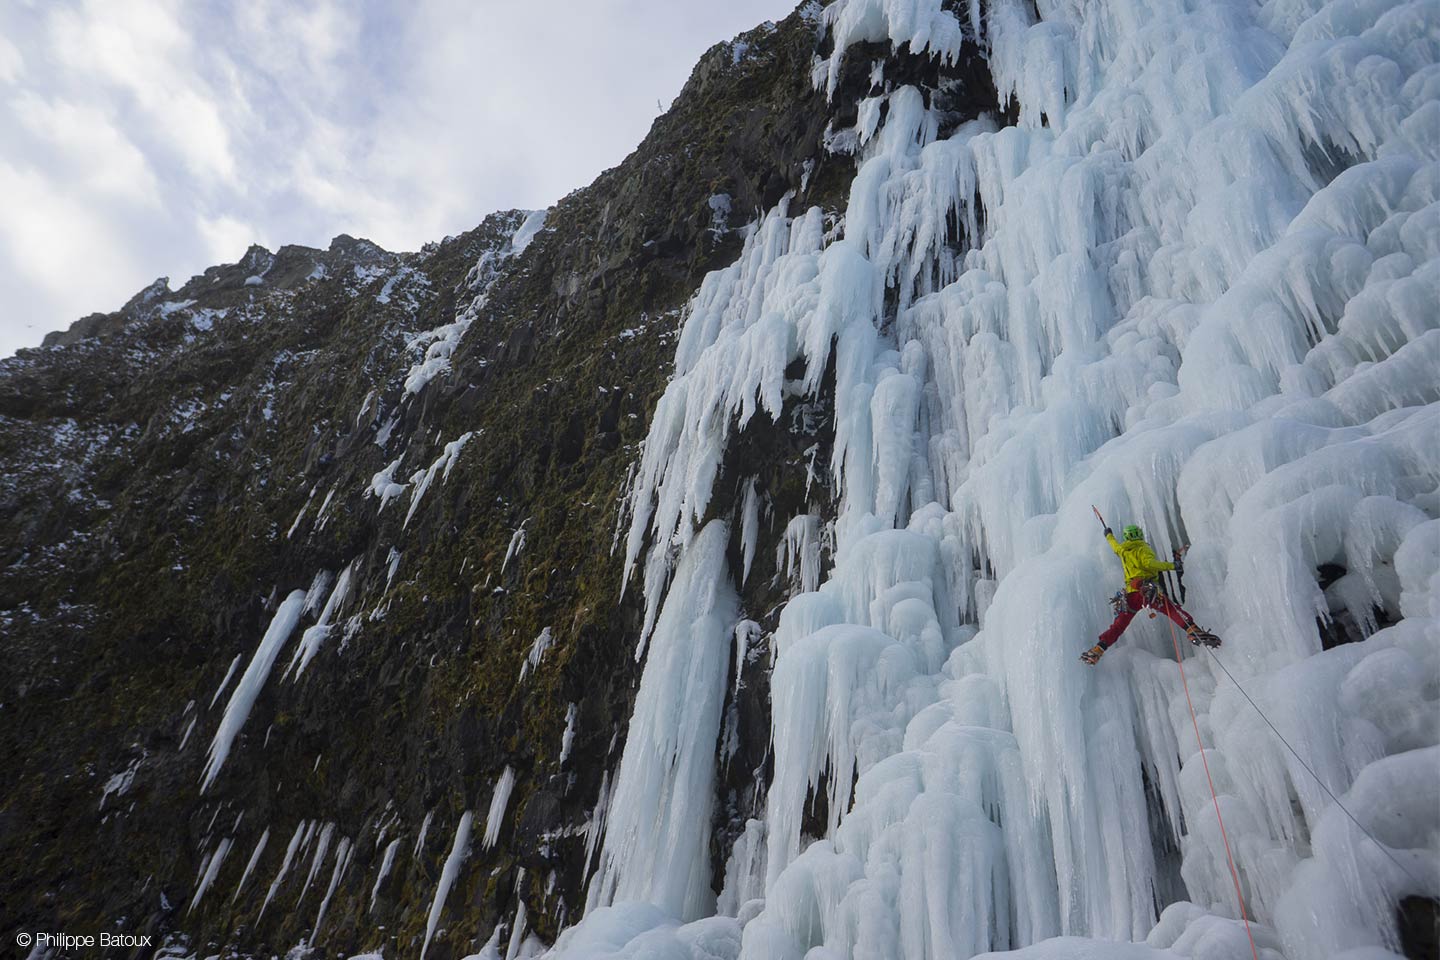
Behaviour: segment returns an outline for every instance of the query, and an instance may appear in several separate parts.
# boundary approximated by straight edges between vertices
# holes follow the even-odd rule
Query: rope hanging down
[[[1207,651],[1221,670],[1301,766],[1315,781],[1330,799],[1361,832],[1402,872],[1421,888],[1427,886],[1413,871],[1396,858],[1389,847],[1381,841],[1349,810],[1335,793],[1284,736],[1223,663],[1213,648],[1205,647]],[[1178,568],[1174,578],[1176,592],[1183,592],[1183,583]],[[1169,587],[1168,576],[1164,583]]]
[[[1218,798],[1210,771],[1183,665],[1183,658],[1174,623],[1167,618],[1176,659],[1180,672],[1197,744],[1209,787],[1227,858],[1229,868],[1236,892],[1241,916],[1254,960],[1259,960],[1258,952],[1249,923],[1248,912],[1220,808]],[[1108,527],[1098,509],[1092,505],[1092,511],[1108,532]]]
[[[1213,649],[1206,647],[1207,651],[1216,664],[1286,748],[1351,822],[1399,869],[1420,887],[1425,887],[1424,883],[1392,853],[1391,849],[1371,833],[1348,809],[1324,781],[1289,742],[1223,663]],[[1210,771],[1184,669],[1183,658],[1174,625],[1171,621],[1169,627],[1173,646],[1202,762],[1225,848],[1229,868],[1235,888],[1242,918],[1254,959],[1259,960],[1258,953],[1250,926],[1244,897]],[[1183,581],[1178,569],[1174,576],[1174,595],[1183,597]],[[1104,527],[1105,522],[1097,507],[1092,505],[1092,511]],[[1168,577],[1161,580],[1167,590],[1172,586]]]
[[[1239,905],[1241,915],[1254,960],[1259,960],[1258,953],[1250,926],[1245,901],[1218,801],[1217,795],[1208,765],[1208,761],[1199,730],[1197,719],[1184,670],[1183,659],[1174,624],[1169,623],[1170,632],[1197,743],[1210,791]]]
[[[1234,677],[1214,652],[1210,650],[1211,655],[1215,662],[1265,722],[1280,741],[1318,784],[1331,800],[1365,836],[1369,838],[1390,861],[1422,889],[1426,887],[1425,883],[1393,855],[1390,848],[1371,833],[1345,806],[1338,797],[1286,739]]]

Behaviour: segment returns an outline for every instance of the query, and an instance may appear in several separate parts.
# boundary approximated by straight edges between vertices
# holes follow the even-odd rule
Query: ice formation
[[[213,882],[233,842],[232,838],[221,839],[213,851],[202,862],[200,873],[187,913],[193,912],[199,904]]]
[[[441,874],[427,919],[425,936],[420,955],[422,960],[434,934],[450,890],[454,883],[461,865],[468,856],[473,820],[473,813],[467,810],[463,814],[458,824],[450,852],[444,863]]]
[[[323,861],[329,849],[335,830],[335,823],[325,823],[321,830],[315,851],[312,856],[308,873],[296,901],[297,908],[319,872]]]
[[[498,838],[503,823],[511,792],[515,784],[515,774],[512,767],[506,766],[495,785],[487,815],[486,825],[482,837],[482,848],[487,849],[493,847]]]
[[[373,475],[371,482],[365,492],[365,496],[376,496],[380,501],[379,510],[383,511],[390,501],[399,497],[407,489],[408,485],[395,482],[394,475],[403,458],[403,454],[380,471]]]
[[[237,653],[233,659],[224,677],[212,697],[208,706],[212,709],[219,698],[227,688],[242,658],[243,654]]]
[[[516,913],[511,925],[511,932],[503,960],[514,960],[521,955],[522,948],[524,944],[527,921],[527,912],[524,900],[520,899],[517,908]],[[525,868],[521,867],[517,870],[516,881],[517,888],[522,884],[525,876]]]
[[[465,445],[473,437],[473,432],[467,432],[445,445],[441,454],[425,471],[417,471],[411,478],[411,482],[414,486],[410,506],[407,512],[402,528],[408,525],[425,493],[428,489],[437,473],[441,473],[442,482],[448,478],[453,467]]]
[[[563,767],[570,754],[576,732],[577,710],[576,704],[572,702],[567,705],[566,718],[566,724],[562,734],[561,747],[558,764]]]
[[[327,910],[337,887],[349,863],[353,850],[353,845],[349,838],[342,838],[336,852],[335,861],[330,881],[311,930],[310,941],[315,942],[319,936]]]
[[[412,858],[418,860],[421,854],[424,849],[429,829],[433,821],[434,809],[428,811],[422,821],[412,852]]]
[[[525,659],[522,663],[518,681],[524,682],[527,676],[538,668],[542,662],[546,654],[554,643],[554,639],[551,626],[543,627],[541,632],[532,643]]]
[[[991,1],[837,0],[823,14],[835,44],[812,78],[831,93],[854,43],[884,41],[951,62],[973,41],[1018,120],[983,117],[947,132],[918,89],[894,85],[858,104],[858,126],[830,137],[854,148],[858,170],[839,232],[791,195],[752,226],[738,262],[707,277],[691,302],[632,488],[625,575],[644,595],[643,672],[623,757],[591,823],[605,832],[585,919],[556,942],[555,958],[676,956],[790,960],[955,958],[1016,949],[1021,957],[1240,958],[1280,958],[1396,956],[1395,904],[1406,895],[1440,897],[1440,746],[1440,6],[1400,0]],[[705,521],[731,433],[758,414],[778,420],[787,395],[817,396],[827,373],[834,378],[833,529],[809,514],[789,519],[780,560],[798,586],[771,639],[773,774],[763,811],[735,843],[718,903],[711,889],[712,781],[736,607],[724,520]],[[1187,607],[1226,640],[1219,653],[1182,651],[1198,720],[1193,727],[1167,622],[1141,619],[1095,669],[1076,661],[1104,625],[1119,573],[1090,507],[1143,526],[1161,556],[1188,542]],[[738,518],[744,579],[752,562],[758,504],[747,490]],[[1250,921],[1244,926],[1215,809],[1222,811]],[[1332,647],[1321,629],[1342,618],[1366,639]]]
[[[373,911],[382,885],[391,872],[400,842],[400,838],[394,838],[384,850],[381,864],[376,874],[376,878],[372,887],[369,903],[369,909]]]
[[[112,796],[117,797],[123,796],[128,792],[134,781],[135,776],[147,755],[143,751],[141,756],[132,760],[125,769],[116,773],[109,777],[103,787],[98,809],[103,812],[107,802]]]
[[[261,835],[255,846],[231,898],[232,903],[238,899],[266,846],[270,835],[270,831],[267,827]]]
[[[409,347],[413,349],[425,348],[423,359],[412,367],[405,381],[406,394],[417,394],[436,377],[449,371],[451,356],[462,338],[484,309],[490,282],[499,274],[499,266],[504,261],[523,252],[542,230],[548,211],[530,211],[501,249],[486,251],[467,277],[472,288],[478,291],[472,301],[449,323],[421,334],[410,341]]]
[[[286,534],[287,539],[291,538],[302,521],[306,513],[318,487],[318,486],[312,488],[305,502],[296,516]]]
[[[279,606],[250,663],[241,677],[227,705],[210,747],[201,785],[201,792],[208,788],[220,771],[266,680],[283,645],[298,623],[306,605],[306,592],[296,589]]]
[[[502,563],[501,572],[503,573],[511,560],[517,558],[523,551],[527,538],[526,527],[527,519],[515,530],[507,547],[506,553]]]
[[[334,629],[332,620],[347,598],[351,587],[354,562],[345,567],[332,588],[315,624],[307,628],[303,633],[285,673],[289,675],[293,672],[294,679],[298,679]]]
[[[726,690],[731,628],[738,617],[738,601],[728,575],[726,557],[729,527],[714,520],[696,535],[679,568],[651,639],[630,728],[609,803],[599,870],[590,890],[591,906],[622,900],[642,900],[660,905],[675,915],[693,919],[713,909],[714,895],[710,890],[708,830],[696,826],[709,823],[713,804],[714,752]]]
[[[297,826],[289,842],[280,867],[267,892],[258,916],[262,916],[269,905],[287,874],[297,852],[303,844],[308,841],[309,829],[313,829],[313,824],[303,819]]]

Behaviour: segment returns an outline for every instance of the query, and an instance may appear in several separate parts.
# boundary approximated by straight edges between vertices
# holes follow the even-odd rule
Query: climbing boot
[[[1186,631],[1186,636],[1194,646],[1204,646],[1217,649],[1222,643],[1219,637],[1203,629],[1196,624],[1192,624]]]
[[[1096,665],[1105,652],[1106,648],[1098,643],[1091,648],[1080,655],[1080,660],[1089,665]]]

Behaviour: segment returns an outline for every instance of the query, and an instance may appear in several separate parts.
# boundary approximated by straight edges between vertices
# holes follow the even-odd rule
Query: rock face
[[[836,216],[855,166],[833,133],[854,126],[853,106],[870,84],[913,83],[958,123],[998,106],[977,56],[949,65],[901,51],[852,49],[832,102],[810,80],[815,55],[827,52],[816,3],[707,52],[673,106],[629,159],[543,213],[496,212],[471,231],[403,255],[342,235],[326,250],[253,247],[238,264],[213,267],[173,292],[162,277],[113,314],[93,315],[0,365],[0,621],[7,667],[0,679],[0,863],[0,904],[16,929],[109,930],[169,938],[201,952],[280,953],[303,941],[337,957],[371,949],[443,959],[471,953],[524,909],[526,927],[547,942],[582,910],[595,835],[593,812],[624,741],[638,670],[634,655],[640,612],[614,549],[629,472],[671,368],[681,310],[706,271],[735,260],[748,222],[790,192]],[[761,530],[748,577],[738,534],[729,548],[745,616],[759,625],[727,712],[712,859],[717,872],[763,792],[769,761],[763,639],[804,565],[784,551],[789,518],[810,514],[819,530],[830,507],[818,441],[830,412],[827,392],[818,403],[791,402],[778,422],[757,416],[734,444],[709,512],[738,520],[752,497]],[[474,840],[454,842],[467,811]]]

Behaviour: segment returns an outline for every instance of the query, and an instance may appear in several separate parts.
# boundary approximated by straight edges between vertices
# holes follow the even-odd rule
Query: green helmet
[[[1131,524],[1123,527],[1123,536],[1125,541],[1138,541],[1144,539],[1143,532],[1139,526]]]

